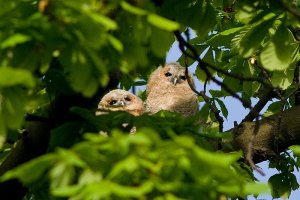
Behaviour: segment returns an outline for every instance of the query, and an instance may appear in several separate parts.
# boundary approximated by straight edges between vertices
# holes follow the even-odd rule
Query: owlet
[[[188,83],[185,74],[185,68],[177,63],[168,63],[164,66],[160,66],[150,75],[147,86],[147,98],[145,103],[146,105],[146,112],[153,114],[161,110],[165,110],[179,113],[186,117],[191,116],[196,114],[198,110],[198,102],[196,94],[193,92]],[[191,74],[188,75],[194,86],[193,80]]]
[[[143,102],[140,98],[133,94],[127,91],[119,89],[115,89],[106,94],[101,100],[98,105],[98,109],[97,110],[96,115],[100,115],[105,113],[105,111],[124,111],[129,113],[135,116],[138,116],[144,113],[144,106]]]

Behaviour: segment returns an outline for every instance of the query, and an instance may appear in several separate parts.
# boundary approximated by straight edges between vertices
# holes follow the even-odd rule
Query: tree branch
[[[259,124],[256,135],[255,132],[256,122],[244,122],[237,126],[232,129],[233,136],[232,140],[228,141],[222,140],[224,147],[228,146],[228,143],[232,145],[233,149],[224,149],[224,151],[229,151],[242,149],[245,153],[246,156],[247,154],[249,142],[254,134],[255,137],[252,143],[252,156],[254,163],[258,163],[271,158],[281,152],[285,151],[289,146],[294,145],[300,145],[300,105],[279,113],[269,117],[259,120]]]
[[[27,130],[15,147],[8,156],[3,162],[0,166],[0,176],[4,174],[7,171],[18,166],[19,165],[31,159],[41,155],[46,152],[46,151],[50,136],[50,126],[48,123],[40,122],[35,121],[28,124]],[[25,195],[26,190],[18,181],[14,180],[12,181],[7,181],[0,184],[0,192],[1,198],[6,197],[9,199],[18,199],[22,198],[21,194]]]
[[[248,121],[252,121],[258,116],[259,116],[260,111],[264,108],[264,107],[274,95],[272,94],[274,94],[273,90],[267,89],[266,93],[257,103],[250,111],[247,115],[242,121],[243,122]]]
[[[287,5],[281,0],[279,0],[279,2],[281,5],[282,6],[290,13],[296,17],[296,18],[300,19],[300,14],[299,10],[296,9]]]
[[[298,61],[296,67],[294,71],[294,74],[293,83],[297,86],[297,90],[296,90],[294,95],[295,99],[295,106],[296,106],[300,105],[300,90],[299,75],[300,61]]]
[[[181,35],[179,31],[175,31],[174,33],[179,43],[179,46],[183,54],[188,55],[186,56],[190,57],[198,62],[200,67],[205,73],[208,78],[220,86],[227,92],[232,96],[237,99],[242,103],[244,107],[251,109],[252,109],[252,105],[245,101],[238,95],[229,87],[225,84],[214,77],[212,76],[207,67],[211,67],[213,69],[217,67],[213,67],[207,63],[206,63],[200,59],[198,54],[195,48],[194,48],[186,41],[184,39]],[[183,48],[184,46],[191,51],[193,55],[191,55]]]
[[[189,86],[197,95],[202,97],[207,105],[208,105],[210,109],[214,114],[219,123],[219,132],[223,132],[223,127],[224,119],[221,117],[220,112],[215,105],[211,103],[211,99],[205,94],[206,88],[206,83],[205,81],[204,87],[204,91],[198,92],[195,88],[190,79],[189,73],[188,70],[188,56],[185,54],[184,53],[185,59],[185,77],[187,77],[187,81],[189,85]],[[186,52],[185,49],[184,44],[180,42],[179,45],[179,47],[182,52]],[[186,38],[187,36],[187,41],[189,41],[189,30],[188,28],[185,32]]]

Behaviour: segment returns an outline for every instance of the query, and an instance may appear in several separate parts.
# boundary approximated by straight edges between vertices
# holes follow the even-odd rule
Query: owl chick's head
[[[96,115],[100,115],[105,113],[105,111],[124,111],[136,116],[141,115],[144,111],[144,106],[143,102],[140,98],[133,94],[127,91],[119,89],[115,89],[104,95],[100,102],[99,101],[98,108],[96,114]]]
[[[176,86],[178,84],[187,83],[187,78],[185,74],[185,68],[178,64],[180,63],[168,63],[163,66],[158,68],[159,70],[159,77],[164,80]],[[192,78],[190,74],[189,73],[189,77],[192,82]]]

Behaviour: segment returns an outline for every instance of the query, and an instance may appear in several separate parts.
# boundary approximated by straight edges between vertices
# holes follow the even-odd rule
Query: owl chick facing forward
[[[98,105],[98,108],[95,115],[99,115],[107,113],[107,111],[122,111],[127,112],[135,116],[138,116],[144,113],[144,106],[143,102],[140,98],[133,94],[127,91],[119,89],[116,89],[111,91],[105,95],[103,97],[100,101]]]
[[[148,81],[147,88],[147,98],[145,103],[146,105],[146,112],[153,114],[161,110],[165,110],[179,113],[186,117],[195,115],[198,110],[198,102],[196,94],[192,90],[189,85],[187,81],[187,77],[185,75],[185,68],[177,63],[168,63],[163,66],[158,67],[150,76]],[[189,78],[194,85],[191,74],[189,74]]]

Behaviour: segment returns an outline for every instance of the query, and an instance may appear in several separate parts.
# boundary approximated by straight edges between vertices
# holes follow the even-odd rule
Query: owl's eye
[[[127,96],[128,97],[123,98],[127,101],[131,101],[131,98]]]
[[[113,105],[117,103],[117,101],[115,100],[113,100],[108,103],[111,105]]]
[[[165,74],[166,77],[168,77],[173,75],[169,72],[168,72],[166,73]]]
[[[186,77],[185,76],[181,76],[180,77],[182,80],[186,80]]]

